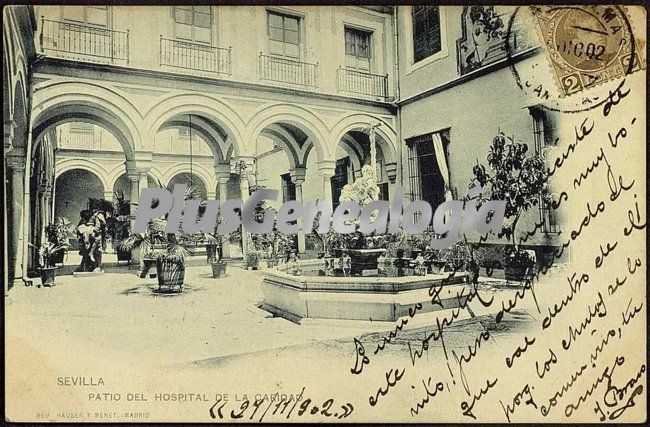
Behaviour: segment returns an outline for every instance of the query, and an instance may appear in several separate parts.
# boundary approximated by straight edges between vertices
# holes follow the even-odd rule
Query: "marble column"
[[[306,168],[302,167],[297,167],[290,171],[291,181],[295,186],[295,200],[303,204],[303,195],[302,186],[305,180],[306,172]],[[302,216],[298,221],[299,229],[303,231],[297,234],[298,240],[298,253],[304,253],[306,248],[305,241],[305,231],[309,232],[310,230],[302,230],[303,226]]]
[[[322,178],[322,188],[323,200],[329,200],[331,204],[332,194],[331,179],[334,175],[336,162],[333,160],[325,160],[318,163],[319,172]]]
[[[45,224],[51,224],[55,219],[53,215],[52,204],[53,206],[52,199],[53,189],[50,183],[46,188],[44,195],[44,217]]]
[[[8,280],[12,281],[13,285],[22,283],[23,269],[22,263],[23,257],[23,234],[24,182],[25,166],[24,159],[18,156],[14,157],[6,157],[7,170],[9,186],[8,191],[12,198],[7,200],[8,204],[7,209],[10,217],[8,247]]]
[[[227,199],[227,186],[230,179],[230,164],[220,164],[215,166],[215,170],[217,179],[217,189],[218,199],[220,203],[224,203]],[[230,241],[228,236],[223,236],[222,241],[222,258],[230,258]]]

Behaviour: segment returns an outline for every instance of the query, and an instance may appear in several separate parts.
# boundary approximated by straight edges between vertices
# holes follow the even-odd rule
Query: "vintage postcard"
[[[479,5],[297,4],[103,5],[11,5],[3,7],[4,222],[4,376],[5,422],[442,423],[597,422],[644,423],[647,419],[647,274],[646,9],[639,5]]]

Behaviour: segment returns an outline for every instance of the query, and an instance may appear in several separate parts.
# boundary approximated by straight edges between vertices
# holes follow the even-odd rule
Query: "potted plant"
[[[271,268],[277,266],[281,258],[288,259],[293,251],[293,238],[290,236],[279,232],[275,226],[270,233],[255,235],[254,240],[255,248],[261,253],[265,254],[266,263],[268,268]]]
[[[225,277],[226,275],[227,264],[219,257],[217,252],[215,259],[214,257],[210,262],[211,267],[213,275],[213,278]]]
[[[177,287],[181,291],[184,283],[185,271],[185,259],[189,253],[188,246],[196,242],[196,236],[185,235],[181,232],[173,233],[167,233],[167,215],[163,218],[157,218],[150,220],[144,233],[133,234],[118,244],[122,249],[131,251],[139,248],[142,254],[156,259],[156,267],[159,290],[163,288],[171,290]],[[189,186],[185,195],[185,200],[198,197],[196,186]],[[152,207],[158,202],[154,201]]]
[[[60,248],[59,250],[52,254],[52,261],[54,265],[63,264],[65,255],[67,254],[67,249],[69,244],[68,241],[72,229],[71,224],[66,218],[61,217],[56,219],[54,223],[48,225],[45,230],[47,241]]]
[[[55,264],[55,259],[56,255],[63,247],[56,244],[50,241],[46,241],[38,247],[30,243],[28,244],[31,246],[38,249],[39,263],[39,272],[43,286],[53,286],[55,282],[56,272],[57,268]]]
[[[250,268],[253,270],[258,270],[259,268],[260,252],[257,250],[252,248],[246,253],[245,258],[245,267],[246,269]]]
[[[520,238],[517,233],[517,225],[523,214],[540,203],[550,203],[551,199],[548,184],[548,174],[542,157],[535,154],[528,154],[528,145],[499,133],[493,140],[487,156],[487,161],[490,171],[486,170],[485,166],[477,162],[473,169],[474,177],[472,185],[478,184],[486,194],[481,193],[476,197],[477,207],[484,201],[489,199],[506,201],[503,234],[510,242],[509,255],[505,257],[504,274],[513,280],[523,280],[527,272],[532,270],[535,265],[535,258],[529,253],[524,253],[520,248]]]
[[[130,251],[125,250],[119,246],[119,242],[129,237],[130,233],[130,218],[131,206],[129,201],[125,200],[124,196],[122,192],[116,192],[112,202],[106,201],[101,202],[106,205],[110,204],[112,211],[112,215],[107,220],[108,235],[111,237],[117,257],[118,263],[124,261],[130,263],[132,259],[132,255]]]
[[[213,278],[218,278],[226,276],[226,262],[221,258],[220,251],[222,243],[227,237],[216,234],[216,229],[214,235],[209,234],[205,234],[204,238],[207,242],[206,250],[208,254],[208,262],[211,266]]]

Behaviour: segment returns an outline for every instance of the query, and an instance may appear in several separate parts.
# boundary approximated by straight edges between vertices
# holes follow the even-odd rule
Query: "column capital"
[[[301,185],[305,181],[306,173],[307,172],[305,167],[294,167],[296,168],[289,170],[292,182],[296,185]]]
[[[7,153],[11,151],[13,147],[13,141],[17,125],[11,116],[4,121],[4,152]]]
[[[226,184],[229,182],[230,178],[231,165],[228,163],[216,163],[215,166],[215,172],[218,184]]]
[[[331,177],[334,175],[336,166],[336,161],[334,160],[323,160],[319,162],[318,163],[318,169],[320,173],[324,176]]]
[[[143,173],[148,173],[152,167],[153,161],[153,152],[134,152],[131,158],[126,160],[125,164],[127,176],[134,174],[139,175]]]

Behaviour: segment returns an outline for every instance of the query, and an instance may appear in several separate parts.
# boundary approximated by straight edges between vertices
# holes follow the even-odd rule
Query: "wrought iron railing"
[[[337,91],[349,92],[387,99],[388,95],[388,80],[387,75],[381,75],[340,67],[337,72]]]
[[[159,55],[160,65],[170,66],[179,68],[231,75],[231,48],[222,48],[196,43],[177,40],[167,39],[160,36],[160,46]]]
[[[259,59],[259,71],[260,79],[264,80],[287,83],[312,88],[318,87],[317,79],[318,63],[308,63],[281,57],[260,54]]]
[[[41,25],[41,30],[39,38],[41,51],[58,52],[72,54],[77,58],[90,58],[107,60],[111,62],[120,61],[129,62],[129,31],[119,31],[98,27],[69,22],[49,20],[42,18]]]

